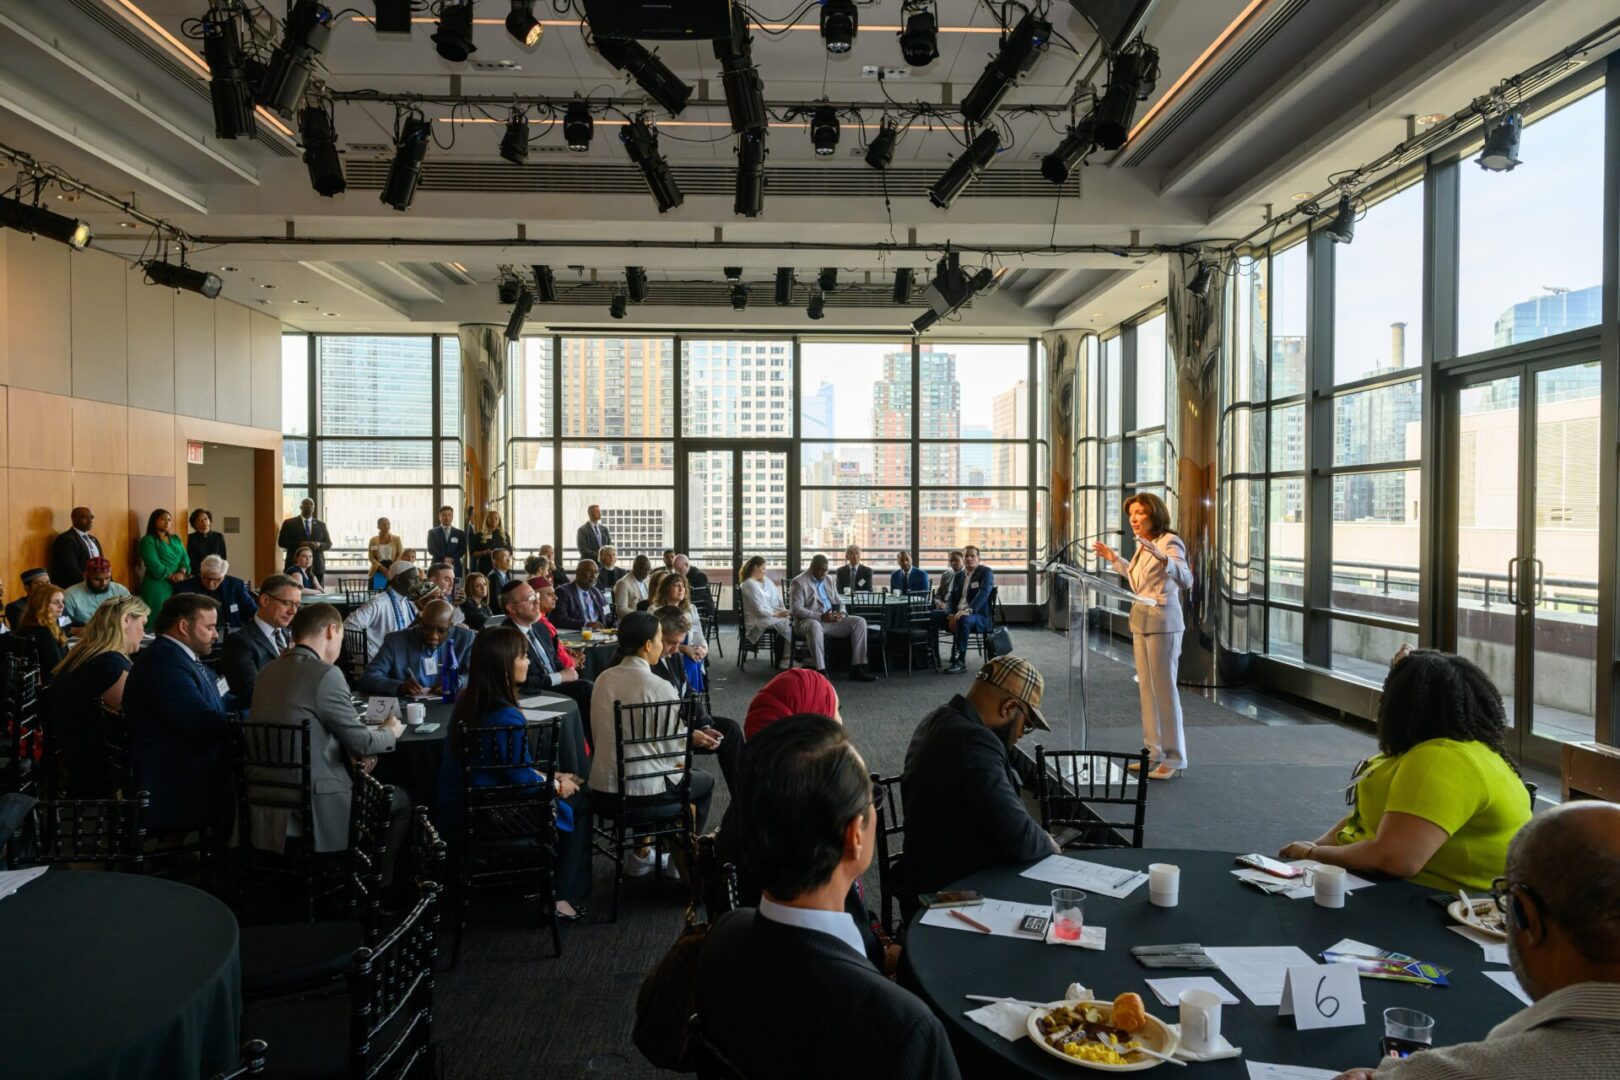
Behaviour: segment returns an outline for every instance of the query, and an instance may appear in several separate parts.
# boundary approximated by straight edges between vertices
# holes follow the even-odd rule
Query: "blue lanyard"
[[[408,624],[405,611],[395,592],[390,588],[386,593],[394,613],[396,630],[402,630],[407,628]]]

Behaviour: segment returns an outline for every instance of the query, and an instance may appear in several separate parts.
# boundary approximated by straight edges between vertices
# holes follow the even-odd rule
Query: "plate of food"
[[[1466,903],[1460,898],[1451,902],[1447,908],[1447,913],[1456,921],[1500,940],[1506,940],[1505,926],[1502,914],[1492,899],[1472,899]]]
[[[1128,1072],[1152,1068],[1163,1063],[1158,1059],[1136,1051],[1143,1048],[1166,1056],[1174,1053],[1180,1039],[1164,1022],[1146,1012],[1141,996],[1126,992],[1111,1002],[1056,1001],[1032,1010],[1027,1023],[1030,1040],[1048,1053],[1073,1064],[1103,1071]]]

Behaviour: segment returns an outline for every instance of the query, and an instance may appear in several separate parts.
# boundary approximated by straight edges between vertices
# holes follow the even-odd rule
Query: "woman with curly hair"
[[[1347,794],[1353,809],[1318,840],[1292,842],[1279,852],[1283,859],[1311,859],[1361,872],[1374,872],[1453,892],[1460,888],[1484,894],[1504,871],[1509,841],[1531,816],[1531,798],[1517,768],[1506,752],[1507,719],[1500,694],[1480,667],[1459,656],[1423,648],[1398,657],[1387,676],[1378,712],[1376,733],[1380,753],[1358,767]]]

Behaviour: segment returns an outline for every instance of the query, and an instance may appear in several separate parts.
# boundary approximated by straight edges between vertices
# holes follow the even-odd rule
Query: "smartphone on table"
[[[1281,878],[1290,879],[1302,877],[1304,873],[1303,869],[1278,860],[1257,854],[1249,854],[1238,857],[1235,861],[1237,864]]]
[[[984,899],[980,892],[969,890],[959,890],[921,894],[919,900],[923,907],[931,909],[974,906],[982,904]]]
[[[1424,1043],[1392,1036],[1385,1036],[1381,1042],[1381,1056],[1387,1058],[1405,1059],[1415,1053],[1431,1049],[1430,1045]]]

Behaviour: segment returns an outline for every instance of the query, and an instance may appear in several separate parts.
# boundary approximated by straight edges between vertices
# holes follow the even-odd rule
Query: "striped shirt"
[[[1498,1080],[1612,1080],[1620,1075],[1620,983],[1587,982],[1569,986],[1554,992],[1496,1026],[1483,1041],[1429,1050],[1402,1061],[1387,1060],[1381,1063],[1376,1076],[1396,1080]]]

